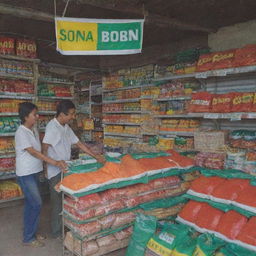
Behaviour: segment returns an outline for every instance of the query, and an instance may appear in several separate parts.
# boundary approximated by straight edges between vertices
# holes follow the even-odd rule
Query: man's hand
[[[61,160],[59,161],[55,161],[55,166],[59,167],[62,171],[68,170],[67,169],[68,166],[65,161]]]
[[[103,164],[107,161],[106,160],[104,156],[102,155],[96,155],[94,158],[99,162]]]

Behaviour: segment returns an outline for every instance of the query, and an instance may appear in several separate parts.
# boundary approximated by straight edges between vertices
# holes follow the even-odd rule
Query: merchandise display
[[[244,47],[232,50],[229,50],[220,52],[216,52],[205,54],[200,56],[198,61],[196,71],[199,72],[218,69],[223,69],[227,68],[245,66],[254,65],[256,64],[255,57],[255,45],[248,45]]]
[[[15,151],[14,142],[14,138],[10,137],[0,137],[0,153],[3,154],[14,153]]]
[[[31,64],[30,63],[14,61],[12,60],[1,59],[0,62],[0,74],[10,75],[26,77],[26,78],[34,76],[33,75],[33,68]]]
[[[71,100],[75,105],[61,107],[58,123],[66,129],[66,121],[79,139],[79,143],[72,144],[70,158],[62,156],[68,167],[61,172],[61,178],[54,188],[62,197],[61,219],[62,223],[63,255],[90,256],[102,256],[127,246],[125,256],[256,256],[256,250],[256,86],[256,44],[243,45],[253,39],[241,33],[242,28],[229,21],[224,12],[212,13],[203,25],[201,11],[216,8],[207,4],[201,8],[195,8],[198,12],[197,20],[193,20],[191,15],[186,18],[192,24],[186,24],[184,15],[189,9],[189,4],[171,13],[166,9],[167,16],[162,14],[160,2],[154,13],[151,9],[154,1],[150,1],[142,11],[155,27],[169,27],[171,34],[166,33],[165,39],[148,35],[150,27],[147,21],[133,20],[134,31],[128,27],[130,20],[114,24],[113,17],[107,22],[93,20],[89,22],[98,32],[98,37],[94,36],[95,29],[88,31],[57,29],[59,25],[68,25],[64,20],[56,22],[57,52],[51,56],[43,55],[53,53],[54,47],[44,27],[41,38],[31,32],[31,39],[18,33],[18,27],[0,38],[0,204],[25,198],[16,180],[15,132],[21,124],[19,106],[21,102],[33,102],[37,107],[36,127],[42,143],[47,124],[55,117],[57,104],[62,100]],[[102,10],[111,9],[109,13],[117,13],[125,4],[109,6],[102,5]],[[232,39],[237,41],[229,45],[227,41],[229,25],[240,28],[236,30],[231,29]],[[127,6],[127,10],[136,13],[137,3],[147,1],[131,1],[133,6]],[[237,22],[249,20],[250,14],[242,18],[245,8],[236,18]],[[39,10],[31,16],[42,16],[46,10]],[[48,17],[39,17],[37,21],[47,23]],[[141,44],[141,54],[123,56],[139,52],[137,45]],[[83,1],[79,1],[79,7],[72,7],[83,10]],[[138,36],[145,39],[143,43],[138,41]],[[44,182],[43,172],[38,181]],[[7,24],[9,15],[3,15]],[[25,126],[32,129],[29,121]],[[94,7],[95,14],[98,8],[96,3]],[[218,15],[218,24],[213,21]],[[167,3],[168,7],[178,5]],[[88,57],[77,56],[86,53]],[[225,39],[222,46],[220,38]],[[165,28],[159,28],[161,34]],[[242,35],[244,41],[238,40]],[[185,49],[186,44],[192,48]],[[113,42],[108,45],[107,39]]]
[[[213,94],[206,92],[197,92],[192,95],[192,99],[189,106],[189,112],[205,112],[220,113],[243,112],[251,112],[255,111],[254,103],[255,93],[253,92],[241,92],[222,94]]]
[[[111,162],[107,162],[105,166],[96,171],[83,174],[90,175],[92,180],[99,170],[101,178],[107,174],[107,168],[111,168],[111,175],[120,175],[122,170],[126,170],[126,177],[130,177],[122,186],[120,177],[118,180],[120,186],[115,185],[111,188],[111,182],[108,182],[109,186],[102,187],[98,192],[94,192],[96,187],[92,190],[88,191],[85,196],[81,193],[72,194],[63,187],[69,183],[68,179],[77,174],[69,174],[63,179],[61,187],[65,191],[65,195],[63,203],[64,207],[63,215],[64,219],[64,224],[70,231],[66,233],[64,245],[70,252],[74,251],[80,255],[101,255],[101,250],[107,246],[111,247],[110,251],[127,246],[130,237],[132,233],[132,226],[137,215],[142,213],[153,216],[158,219],[167,219],[176,215],[182,208],[187,199],[177,196],[185,193],[190,185],[190,181],[185,181],[185,175],[180,177],[176,175],[166,176],[153,178],[147,181],[146,184],[138,182],[128,175],[128,170],[134,174],[138,171],[143,171],[142,166],[149,168],[162,168],[167,165],[164,159],[175,159],[175,162],[181,165],[186,163],[190,165],[194,162],[173,152],[169,157],[169,153],[161,154],[139,154],[131,156],[127,155],[117,158],[112,158]],[[83,172],[87,170],[81,168],[73,162],[74,167],[69,170],[72,172]],[[193,176],[191,171],[190,180],[194,180],[197,176]],[[182,174],[181,169],[177,174]],[[117,169],[119,165],[119,172]]]
[[[25,81],[19,80],[12,80],[0,79],[0,96],[1,94],[8,95],[30,95],[34,94],[34,85]]]
[[[0,113],[17,113],[18,111],[18,105],[23,102],[23,100],[7,99],[0,99]]]
[[[22,196],[22,192],[21,189],[18,184],[12,181],[1,181],[0,184],[0,200],[4,200],[13,198],[20,197]]]
[[[56,109],[56,106],[57,102],[55,101],[46,101],[38,100],[36,103],[37,107],[38,105],[39,112],[46,111],[54,111],[55,113]]]
[[[17,38],[5,37],[1,36],[0,39],[0,54],[7,55],[15,55],[26,58],[35,58],[37,57],[36,48],[36,42],[33,40],[23,39]],[[15,47],[16,44],[16,49]]]
[[[68,87],[66,87],[58,85],[51,84],[47,83],[48,84],[40,83],[38,86],[38,96],[52,97],[53,96],[62,98],[65,97],[72,97],[71,89]]]
[[[17,117],[0,117],[0,134],[10,133],[14,133],[16,131],[18,127],[21,123],[20,119]]]
[[[16,55],[19,56],[27,58],[36,58],[37,56],[37,51],[36,42],[34,40],[22,39],[16,39]]]

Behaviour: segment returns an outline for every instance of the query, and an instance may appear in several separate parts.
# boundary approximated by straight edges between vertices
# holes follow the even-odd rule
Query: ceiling
[[[189,42],[193,39],[196,43],[191,45],[207,45],[207,34],[216,31],[221,27],[256,19],[256,0],[153,0],[55,0],[56,4],[56,15],[61,17],[64,13],[66,17],[101,18],[146,18],[145,22],[142,54],[131,55],[127,56],[63,56],[56,52],[54,20],[53,19],[55,13],[54,0],[0,0],[0,33],[21,36],[25,36],[33,38],[37,40],[39,58],[44,61],[49,62],[92,69],[108,68],[156,61],[169,55],[176,50],[180,49],[181,46],[190,47],[183,42]],[[67,7],[65,14],[64,12],[65,6]]]

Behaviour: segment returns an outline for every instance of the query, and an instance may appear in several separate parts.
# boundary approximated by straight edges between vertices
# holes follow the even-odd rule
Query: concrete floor
[[[46,242],[46,246],[42,248],[38,248],[24,247],[22,244],[22,231],[23,201],[21,200],[16,202],[10,206],[4,208],[0,208],[0,256],[62,256],[62,242],[56,239],[47,238]],[[39,231],[49,237],[50,235],[50,225],[49,221],[50,217],[50,213],[49,200],[45,198],[40,220]],[[113,252],[105,256],[125,256],[125,249]]]

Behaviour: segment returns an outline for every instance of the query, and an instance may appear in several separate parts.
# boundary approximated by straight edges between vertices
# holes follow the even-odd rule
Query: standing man
[[[94,154],[88,147],[81,142],[79,140],[72,130],[68,124],[70,121],[75,119],[76,110],[74,105],[72,101],[68,100],[61,100],[57,106],[56,118],[53,119],[47,124],[45,134],[43,141],[43,154],[52,158],[56,160],[70,160],[71,156],[71,146],[76,145],[84,152],[95,158],[98,161],[103,163],[105,160],[103,156]],[[57,192],[54,187],[61,179],[61,169],[48,163],[47,168],[47,176],[49,180],[50,189],[51,211],[51,222],[52,234],[54,238],[61,237],[61,231],[62,223],[60,214],[62,210],[62,200],[61,193]]]

